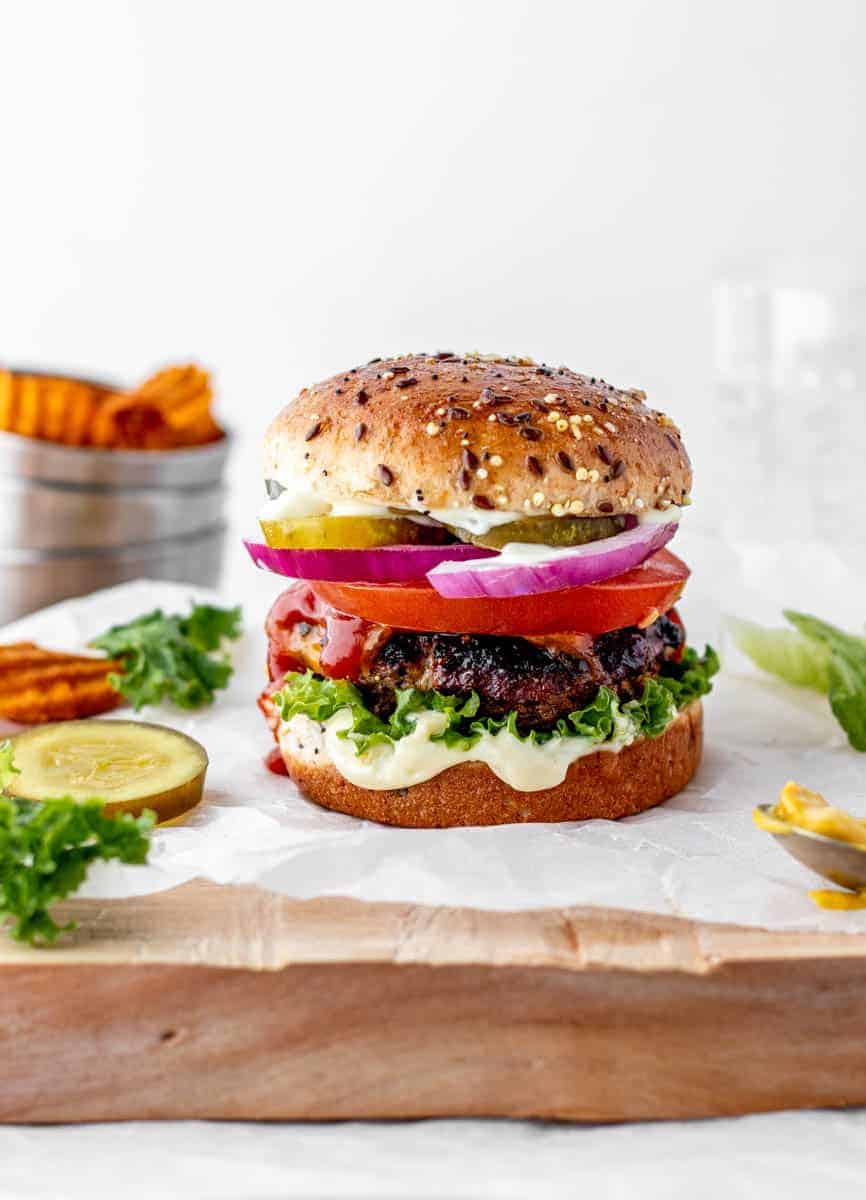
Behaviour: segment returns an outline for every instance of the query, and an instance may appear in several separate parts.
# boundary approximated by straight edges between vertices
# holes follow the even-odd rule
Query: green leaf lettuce
[[[146,860],[155,815],[147,811],[137,818],[127,813],[109,817],[103,814],[104,802],[97,799],[78,802],[66,796],[37,803],[0,794],[0,924],[11,922],[10,932],[15,939],[41,945],[53,943],[61,933],[73,927],[71,923],[60,927],[50,914],[48,906],[74,893],[82,884],[91,863],[97,859],[139,864]],[[9,786],[16,771],[12,761],[12,743],[0,743],[0,791]]]
[[[418,713],[435,711],[446,717],[443,728],[430,739],[454,749],[469,750],[484,733],[495,735],[504,729],[520,741],[542,744],[559,737],[582,737],[601,744],[614,738],[626,722],[635,737],[653,738],[662,734],[680,709],[711,690],[710,678],[719,670],[718,655],[708,646],[703,657],[687,648],[681,662],[666,664],[661,675],[646,679],[641,696],[623,703],[612,690],[602,686],[591,704],[560,719],[552,731],[520,733],[515,712],[502,719],[477,718],[481,698],[474,692],[465,698],[412,688],[397,690],[395,708],[387,719],[380,718],[368,708],[360,691],[351,682],[324,678],[311,672],[288,674],[280,691],[273,696],[284,722],[300,714],[322,724],[343,709],[351,712],[353,722],[337,735],[353,742],[359,755],[376,745],[393,743],[413,732]]]

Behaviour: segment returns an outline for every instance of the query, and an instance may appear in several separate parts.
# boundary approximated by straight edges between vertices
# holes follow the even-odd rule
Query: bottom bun
[[[283,751],[288,772],[305,796],[324,807],[359,818],[402,827],[426,828],[493,825],[528,822],[562,822],[595,818],[616,819],[644,811],[672,797],[687,785],[699,765],[702,749],[702,706],[698,700],[682,711],[662,735],[652,740],[641,739],[618,752],[596,752],[574,761],[560,786],[531,792],[518,791],[503,783],[485,764],[470,762],[451,767],[427,781],[400,789],[378,791],[362,788],[346,780],[329,761],[311,763]]]

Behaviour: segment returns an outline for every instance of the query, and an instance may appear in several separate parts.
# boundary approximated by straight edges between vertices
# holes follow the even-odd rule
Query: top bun
[[[533,363],[530,359],[443,353],[375,360],[306,389],[273,420],[266,437],[265,477],[293,487],[305,475],[317,494],[330,501],[353,500],[415,510],[473,507],[514,513],[593,516],[633,513],[687,503],[692,479],[691,466],[676,425],[663,414],[646,406],[643,391],[617,389],[603,380]]]

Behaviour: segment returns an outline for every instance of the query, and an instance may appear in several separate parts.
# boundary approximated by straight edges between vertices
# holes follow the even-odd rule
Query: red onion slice
[[[599,582],[619,575],[637,566],[667,543],[675,535],[677,523],[663,523],[646,523],[603,540],[572,548],[548,549],[543,558],[535,558],[545,548],[538,546],[527,547],[534,560],[523,562],[507,553],[492,561],[443,563],[430,571],[427,579],[442,597],[456,599],[479,598],[503,598],[561,590]]]
[[[371,583],[397,583],[424,578],[434,567],[445,562],[478,559],[496,555],[496,551],[460,543],[443,546],[400,545],[367,549],[279,549],[245,539],[244,544],[255,565],[266,571],[293,578],[336,582]]]

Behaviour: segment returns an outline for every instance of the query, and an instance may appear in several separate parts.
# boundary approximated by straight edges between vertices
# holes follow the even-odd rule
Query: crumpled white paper
[[[145,718],[174,726],[203,742],[211,758],[205,802],[181,824],[155,831],[149,866],[131,868],[111,864],[94,867],[83,894],[104,899],[158,891],[198,876],[223,883],[252,882],[294,898],[341,894],[368,901],[393,901],[506,910],[591,904],[780,929],[866,931],[866,912],[836,913],[817,910],[806,892],[821,883],[751,823],[753,806],[772,800],[789,777],[824,792],[833,803],[866,813],[866,758],[851,750],[822,698],[763,677],[732,651],[706,705],[706,744],[703,765],[689,788],[667,804],[626,821],[420,831],[388,828],[326,811],[304,800],[288,780],[269,773],[262,761],[273,742],[254,701],[263,685],[264,636],[259,601],[245,612],[247,633],[234,652],[236,672],[231,685],[212,708],[190,715],[168,707],[146,710]],[[705,633],[717,639],[723,608],[771,619],[782,604],[816,608],[829,619],[853,621],[847,569],[830,549],[800,547],[796,561],[777,549],[720,547],[707,540],[682,538],[679,548],[695,566],[686,614],[694,645]],[[30,639],[62,649],[78,649],[104,628],[160,605],[168,611],[185,610],[192,596],[213,599],[185,585],[137,582],[43,610],[0,631],[0,641]]]

